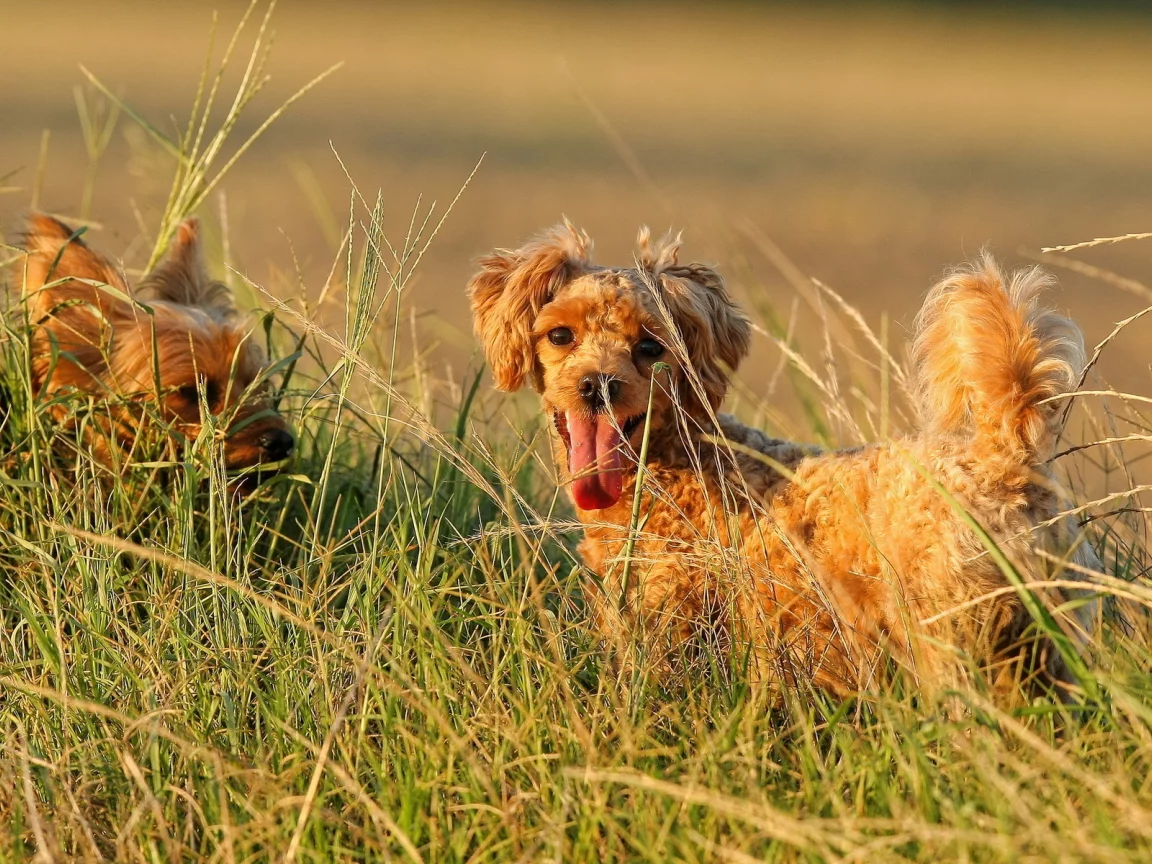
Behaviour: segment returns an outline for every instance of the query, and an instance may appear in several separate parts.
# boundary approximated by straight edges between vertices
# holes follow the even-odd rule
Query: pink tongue
[[[576,506],[583,510],[600,510],[613,505],[621,498],[623,481],[620,450],[621,438],[613,420],[607,415],[599,414],[589,417],[567,412],[566,419],[570,442],[569,469],[574,478],[571,489]]]

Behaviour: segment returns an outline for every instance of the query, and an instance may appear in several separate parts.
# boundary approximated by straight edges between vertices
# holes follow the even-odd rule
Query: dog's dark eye
[[[194,384],[190,384],[179,387],[176,392],[179,397],[187,402],[198,406],[200,398],[199,393],[198,386]],[[218,394],[218,389],[215,383],[211,381],[206,381],[204,387],[205,399],[210,407],[214,406],[217,401]]]
[[[571,344],[574,340],[574,335],[571,329],[562,327],[552,329],[547,335],[549,340],[553,345],[560,346],[565,346]]]
[[[636,348],[639,354],[647,358],[654,359],[663,355],[665,348],[661,343],[654,339],[643,339],[637,343]]]

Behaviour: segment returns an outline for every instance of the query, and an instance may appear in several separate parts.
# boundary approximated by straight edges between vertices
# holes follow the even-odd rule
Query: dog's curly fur
[[[1074,389],[1085,361],[1082,337],[1073,322],[1038,305],[1038,295],[1052,280],[1036,268],[1005,277],[990,256],[955,271],[931,289],[916,324],[912,354],[920,433],[836,453],[772,439],[718,412],[731,375],[750,349],[750,323],[727,295],[721,276],[709,266],[678,263],[679,236],[655,242],[642,230],[635,269],[593,265],[589,237],[565,222],[517,250],[498,250],[482,259],[468,287],[478,334],[500,390],[533,384],[555,426],[554,457],[586,531],[579,550],[595,576],[589,589],[596,617],[607,635],[641,631],[674,645],[702,628],[748,650],[755,674],[785,684],[806,681],[840,695],[869,687],[883,657],[892,657],[928,686],[948,686],[967,673],[970,658],[992,667],[995,680],[1005,685],[1035,671],[1049,681],[1071,681],[1065,662],[1046,640],[1031,637],[1026,607],[961,514],[961,507],[986,529],[1026,579],[1039,577],[1036,545],[1067,556],[1081,567],[1097,569],[1094,551],[1057,517],[1061,494],[1045,462],[1051,457],[1063,403],[1054,399]],[[646,426],[648,435],[638,525],[633,525],[633,505]],[[1064,622],[1083,637],[1084,615]]]
[[[106,427],[89,442],[104,462],[131,445],[141,421],[152,412],[182,441],[200,435],[203,406],[226,423],[224,453],[228,469],[249,469],[287,458],[294,443],[285,418],[274,410],[261,379],[267,359],[236,310],[229,288],[209,276],[203,259],[198,221],[192,218],[180,223],[166,259],[132,291],[126,278],[106,258],[86,245],[73,229],[50,216],[35,214],[29,218],[24,235],[24,294],[32,327],[31,382],[43,399],[69,392],[85,393],[112,407]],[[61,402],[56,413],[67,411]]]

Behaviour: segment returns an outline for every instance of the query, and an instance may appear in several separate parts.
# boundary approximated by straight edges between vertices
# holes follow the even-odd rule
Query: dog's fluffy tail
[[[1051,457],[1066,402],[1055,398],[1075,390],[1086,361],[1082,333],[1070,319],[1039,305],[1039,295],[1056,280],[1037,267],[1014,272],[1008,279],[987,252],[977,262],[954,271],[932,288],[917,319],[913,349],[915,396],[923,429],[932,434],[972,436],[976,445],[987,445],[1030,466]]]

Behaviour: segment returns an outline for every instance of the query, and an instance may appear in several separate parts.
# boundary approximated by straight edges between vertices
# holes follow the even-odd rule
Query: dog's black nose
[[[273,429],[263,433],[258,440],[268,461],[277,461],[287,458],[292,452],[294,448],[294,437],[284,429]]]
[[[604,374],[593,374],[589,373],[581,378],[578,388],[579,395],[592,409],[597,410],[605,406],[605,397],[609,404],[618,398],[621,387],[621,381]]]

